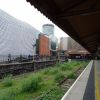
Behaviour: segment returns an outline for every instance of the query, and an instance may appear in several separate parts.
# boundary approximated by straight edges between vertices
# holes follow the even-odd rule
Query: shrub
[[[72,70],[72,66],[69,64],[67,65],[66,66],[67,70]]]
[[[34,78],[28,78],[27,80],[23,81],[21,89],[21,92],[34,92],[39,89],[40,85],[40,80],[39,79],[41,78],[37,77],[32,77]]]
[[[14,89],[8,89],[1,91],[4,92],[0,94],[0,100],[15,100],[16,93],[12,90]]]
[[[15,96],[12,94],[7,94],[9,95],[2,96],[1,95],[0,100],[15,100]]]
[[[63,74],[61,73],[57,73],[59,74],[56,74],[54,79],[55,79],[56,82],[59,82],[65,78]]]
[[[61,63],[60,65],[60,62],[57,62],[55,66],[58,67],[60,67]]]
[[[75,73],[74,72],[70,72],[72,73],[69,73],[67,77],[70,79],[75,79],[76,77]]]
[[[54,68],[56,69],[53,69],[48,73],[53,74],[57,74],[58,73],[58,69]]]
[[[13,82],[12,81],[12,75],[9,75],[5,77],[4,78],[2,82],[4,86],[12,86]]]
[[[66,66],[62,66],[61,69],[62,71],[66,71],[67,67]]]
[[[48,68],[44,70],[44,74],[48,74],[49,72],[49,68]]]

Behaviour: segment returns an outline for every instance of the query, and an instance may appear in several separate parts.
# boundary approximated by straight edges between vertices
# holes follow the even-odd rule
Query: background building
[[[54,25],[50,24],[44,24],[43,27],[43,33],[49,36],[54,34]]]
[[[85,48],[83,48],[80,44],[70,37],[66,37],[68,38],[68,50],[75,50],[73,51],[77,50],[75,51],[80,50],[85,50]]]
[[[41,33],[30,25],[15,18],[11,16],[5,12],[1,10],[0,11],[0,55],[5,55],[5,56],[9,54],[14,55],[33,55],[37,52],[35,52],[36,47],[34,46],[36,43],[36,39],[38,38],[38,34]]]
[[[54,35],[50,35],[49,38],[49,47],[51,51],[56,51],[57,50],[58,40],[56,36]]]
[[[29,56],[33,56],[35,57],[36,55],[43,56],[51,56],[55,54],[57,47],[57,41],[58,41],[55,35],[54,34],[54,25],[50,24],[47,24],[43,25],[43,32],[45,33],[41,34],[39,34],[41,33],[30,25],[15,18],[11,16],[5,12],[1,10],[0,11],[0,61],[1,59],[3,60],[8,59],[8,55],[9,55],[12,57],[10,58],[15,57],[14,59],[20,57],[20,56],[22,57]],[[5,55],[5,59],[4,57]],[[2,58],[3,56],[3,59]]]
[[[51,56],[53,55],[57,55],[55,54],[56,52],[58,43],[58,39],[57,38],[54,34],[54,25],[50,24],[44,24],[43,27],[43,34],[47,35],[49,38],[49,48],[51,52]]]
[[[50,56],[49,41],[49,38],[45,35],[44,34],[40,34],[39,37],[39,56]]]
[[[90,54],[87,50],[74,40],[70,37],[68,37],[68,51],[67,52],[69,56],[69,58],[76,59],[83,59],[90,58],[91,55]]]
[[[84,58],[89,58],[90,57],[90,53],[78,43],[70,37],[64,37],[60,39],[59,48],[58,47],[59,52],[61,55],[65,55],[69,57],[70,58],[74,58],[72,59],[77,58],[77,59]]]
[[[60,38],[59,50],[65,51],[68,50],[68,37],[64,37]]]

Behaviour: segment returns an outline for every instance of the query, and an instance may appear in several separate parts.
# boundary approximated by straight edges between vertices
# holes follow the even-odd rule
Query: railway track
[[[58,86],[59,85],[64,92],[66,92],[74,82],[79,75],[80,75],[83,70],[83,68],[81,67],[79,68],[74,71],[76,78],[75,79],[71,79],[67,77],[65,78],[60,82],[59,82]]]

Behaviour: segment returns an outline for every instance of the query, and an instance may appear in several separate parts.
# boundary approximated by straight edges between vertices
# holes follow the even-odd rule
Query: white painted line
[[[86,70],[91,62],[92,64],[93,62],[93,60],[91,61],[90,62],[80,75],[73,84],[69,89],[65,95],[63,96],[61,100],[66,100],[66,98],[69,93],[77,82]]]

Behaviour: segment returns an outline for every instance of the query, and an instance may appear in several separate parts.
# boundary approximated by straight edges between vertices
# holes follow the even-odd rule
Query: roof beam
[[[100,36],[100,34],[97,33],[100,33],[100,30],[92,33],[91,33],[81,36],[80,35],[80,39],[88,38],[89,37]]]
[[[79,0],[75,1],[75,0],[71,3],[70,2],[71,5],[66,6],[66,8],[62,11],[64,12],[69,10],[70,8],[70,10],[76,7],[81,5],[87,1],[89,0],[83,0],[79,1],[81,0],[77,1]],[[73,3],[74,2],[76,3]]]
[[[96,1],[90,8],[92,9],[96,7],[96,4],[97,6],[100,2],[100,0]]]
[[[55,18],[64,18],[65,20],[66,17],[79,15],[83,16],[95,14],[100,14],[100,8],[95,8],[97,9],[89,9],[83,10],[71,11],[65,12],[62,14],[58,14],[60,15],[55,16]]]

